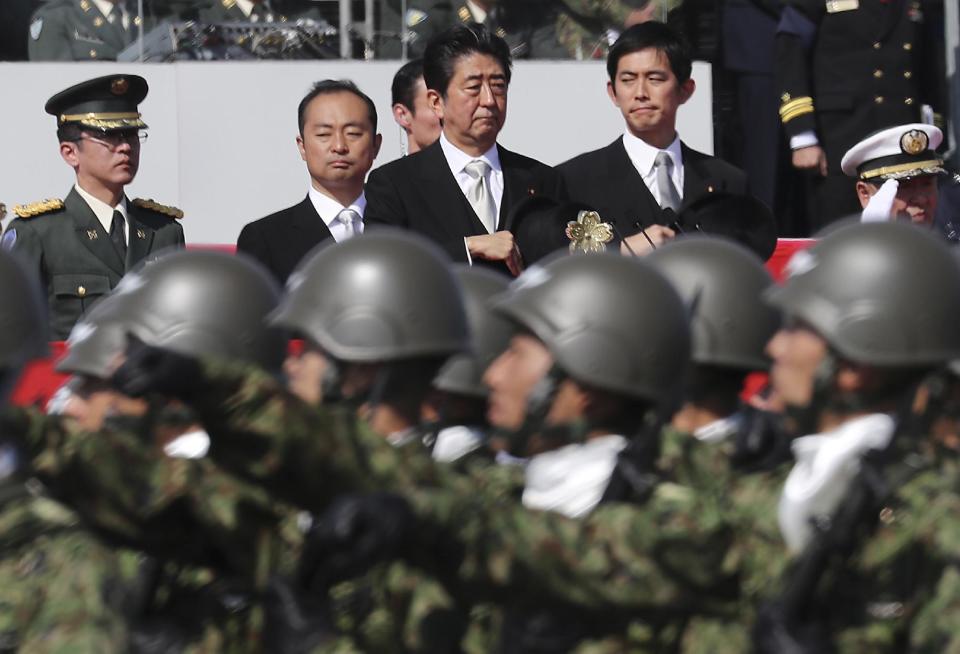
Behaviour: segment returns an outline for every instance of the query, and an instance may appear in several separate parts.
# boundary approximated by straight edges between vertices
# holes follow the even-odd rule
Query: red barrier
[[[21,406],[32,405],[43,406],[68,377],[54,371],[54,364],[65,352],[67,345],[63,342],[53,342],[51,346],[50,356],[46,359],[34,361],[25,370],[12,398],[13,402]],[[780,239],[774,253],[765,265],[777,281],[782,281],[784,268],[794,252],[811,246],[815,242],[811,239]],[[766,381],[766,374],[750,375],[743,395],[747,396],[762,388]],[[200,244],[187,246],[191,249],[204,250],[216,250],[232,253],[236,250],[234,245]],[[292,349],[296,352],[299,344],[293,342]]]

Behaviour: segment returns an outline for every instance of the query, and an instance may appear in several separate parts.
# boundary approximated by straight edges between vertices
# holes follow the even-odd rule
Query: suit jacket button
[[[86,293],[87,292],[85,287],[81,285],[81,286],[78,287],[77,292],[78,296],[83,297],[85,297]]]
[[[878,104],[882,104],[884,101],[884,97],[882,96],[876,96],[874,99],[875,103]]]
[[[89,55],[91,59],[95,59],[97,56],[97,52],[94,48],[89,51]]]

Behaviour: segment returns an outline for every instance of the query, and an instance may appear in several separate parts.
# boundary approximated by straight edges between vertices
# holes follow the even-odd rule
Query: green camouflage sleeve
[[[299,549],[298,531],[289,527],[292,511],[278,504],[265,491],[223,472],[210,461],[167,458],[150,439],[132,428],[109,428],[97,433],[88,433],[72,428],[69,423],[31,409],[21,413],[22,442],[28,446],[33,472],[59,496],[67,498],[82,517],[113,540],[154,555],[199,565],[209,565],[233,574],[249,574],[269,564],[259,558],[268,555],[273,560],[288,560],[287,552]]]
[[[384,438],[373,433],[358,419],[349,406],[317,407],[306,404],[290,393],[272,376],[255,368],[227,363],[205,362],[204,373],[208,383],[195,406],[211,439],[210,456],[226,469],[262,485],[282,499],[308,510],[322,511],[333,497],[344,492],[359,492],[387,489],[398,491],[423,485],[436,485],[448,472],[445,466],[435,464],[423,447],[393,447]]]
[[[645,505],[605,504],[584,519],[573,520],[554,513],[524,509],[509,485],[481,479],[460,489],[426,490],[409,494],[425,527],[421,532],[426,551],[451,538],[462,555],[455,574],[459,582],[493,593],[508,589],[511,597],[528,596],[533,602],[547,598],[596,611],[637,611],[722,605],[737,593],[733,576],[724,564],[731,543],[723,509],[709,496],[671,482],[660,484]],[[505,474],[495,468],[491,474]]]

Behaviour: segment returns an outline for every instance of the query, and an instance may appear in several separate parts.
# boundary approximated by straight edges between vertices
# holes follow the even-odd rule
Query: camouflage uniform
[[[136,576],[137,560],[131,553],[121,554],[99,542],[80,526],[77,516],[64,506],[39,494],[33,494],[20,484],[0,488],[0,542],[0,650],[37,653],[74,652],[106,653],[127,651],[127,635],[124,608],[124,584]]]

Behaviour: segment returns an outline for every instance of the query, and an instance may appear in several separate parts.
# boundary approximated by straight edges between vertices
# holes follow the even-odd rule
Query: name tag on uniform
[[[826,0],[826,9],[827,13],[837,13],[859,9],[859,0]]]

